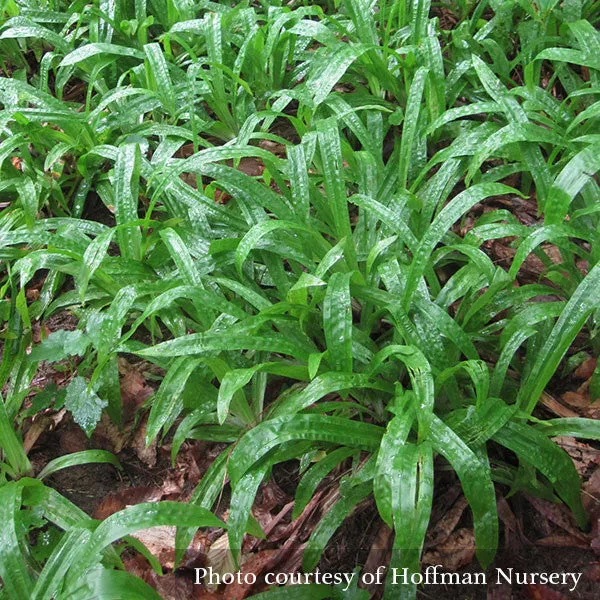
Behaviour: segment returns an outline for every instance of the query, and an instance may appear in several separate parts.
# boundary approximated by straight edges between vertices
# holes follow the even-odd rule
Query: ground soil
[[[548,525],[529,503],[518,495],[509,501],[511,509],[523,525],[522,539],[506,548],[505,535],[501,536],[503,546],[492,566],[486,572],[489,586],[459,585],[424,585],[419,588],[418,597],[422,599],[469,600],[506,600],[510,599],[559,600],[563,599],[592,600],[600,597],[600,585],[593,576],[598,564],[598,558],[591,549],[537,546],[531,540],[539,539],[548,529]],[[97,511],[106,498],[133,489],[160,488],[172,472],[167,452],[159,452],[156,466],[149,468],[129,450],[124,450],[120,456],[123,472],[119,471],[112,466],[94,464],[66,469],[51,476],[47,482],[91,516],[98,516]],[[362,503],[351,517],[347,519],[333,537],[324,552],[318,566],[323,572],[353,572],[357,565],[365,564],[382,524],[373,501]],[[516,586],[511,590],[495,584],[497,567],[525,572],[584,572],[575,592],[569,592],[568,587],[558,585],[542,591]],[[61,428],[54,432],[45,434],[31,453],[30,457],[36,470],[53,458],[64,453],[61,443]],[[297,463],[291,462],[280,465],[274,470],[273,479],[285,494],[292,497],[298,480]],[[469,564],[459,569],[458,573],[476,573],[482,571],[475,559]],[[467,509],[458,525],[470,525]],[[440,503],[448,489],[439,491]],[[380,591],[375,589],[372,598],[380,598]],[[68,422],[67,428],[77,427]],[[552,589],[559,595],[552,595]]]

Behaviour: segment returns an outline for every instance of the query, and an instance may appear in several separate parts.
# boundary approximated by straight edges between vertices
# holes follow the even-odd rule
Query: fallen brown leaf
[[[270,563],[273,556],[277,554],[278,550],[265,550],[246,557],[241,568],[242,577],[240,582],[235,582],[225,587],[223,598],[225,600],[241,600],[247,597],[251,590],[253,585],[249,583],[245,583],[243,576],[251,573],[255,575],[257,579]]]
[[[544,406],[559,417],[580,417],[579,413],[575,412],[561,404],[554,398],[547,393],[543,392],[541,397],[541,401]]]
[[[455,571],[471,563],[475,555],[475,539],[472,529],[461,528],[453,532],[444,543],[424,553],[422,561],[423,565],[442,565],[444,570]]]
[[[194,592],[194,584],[192,580],[170,573],[160,576],[152,572],[151,576],[155,583],[154,586],[164,600],[189,600],[192,596]]]
[[[391,550],[393,542],[393,531],[384,523],[382,523],[374,540],[363,568],[362,573],[370,573],[374,574],[381,565],[388,564],[389,560],[388,556]],[[373,593],[377,587],[376,585],[367,586],[368,592]]]
[[[512,511],[507,501],[504,497],[499,495],[497,499],[498,515],[504,526],[505,547],[515,552],[517,548],[523,544],[529,542],[523,533],[519,522]]]
[[[193,443],[185,444],[178,454],[176,460],[175,468],[184,474],[189,486],[195,488],[201,478],[202,474],[199,464],[198,452],[202,452],[204,444],[203,442],[195,442]]]
[[[549,501],[526,494],[525,496],[530,503],[542,516],[546,522],[553,523],[571,535],[589,543],[589,537],[578,529],[571,514],[565,506],[561,504],[556,504]]]
[[[584,578],[588,580],[596,583],[600,583],[600,562],[595,562],[584,571]]]
[[[597,365],[597,358],[589,358],[579,365],[575,371],[574,370],[574,375],[576,378],[586,380],[592,377]]]
[[[93,517],[100,520],[104,519],[116,512],[128,506],[139,504],[145,502],[155,502],[161,500],[164,494],[160,488],[146,486],[130,487],[118,493],[110,494],[99,504],[94,513]]]
[[[222,600],[223,595],[215,592],[212,592],[201,587],[202,586],[194,585],[194,594],[193,596],[194,600]]]
[[[567,452],[573,461],[579,474],[583,475],[596,465],[600,464],[600,451],[586,443],[580,442],[574,438],[570,437],[557,437],[553,440]]]
[[[157,460],[157,442],[156,437],[148,447],[145,440],[148,417],[146,414],[143,418],[136,430],[131,441],[131,446],[140,460],[149,467],[155,467]]]
[[[486,600],[512,600],[513,596],[512,591],[512,586],[504,581],[499,584],[489,581],[487,588],[487,596]]]
[[[447,513],[436,524],[427,536],[426,545],[427,548],[435,547],[445,542],[450,536],[456,527],[462,516],[468,504],[464,496],[461,496]]]
[[[77,426],[72,426],[62,431],[60,435],[60,439],[59,443],[62,451],[65,453],[73,453],[85,450],[88,445],[88,439],[83,430]]]
[[[284,144],[279,143],[269,140],[264,139],[259,141],[259,147],[268,151],[274,154],[279,157],[286,157],[286,148]]]
[[[102,449],[108,450],[116,454],[121,452],[128,442],[131,435],[131,430],[123,430],[113,423],[107,414],[103,413],[100,420],[95,429],[92,438]]]
[[[41,435],[43,433],[48,429],[53,429],[57,427],[65,417],[66,413],[66,409],[62,408],[61,410],[53,414],[46,414],[34,417],[30,427],[24,435],[23,446],[26,454],[29,453]]]
[[[563,394],[562,398],[564,402],[573,407],[580,408],[590,408],[590,400],[588,396],[584,394],[577,392],[568,391]]]
[[[568,600],[565,596],[559,592],[553,590],[547,586],[539,584],[533,584],[525,586],[525,592],[526,596],[532,600]]]
[[[123,422],[128,424],[134,417],[136,412],[149,397],[154,393],[154,389],[146,384],[146,381],[141,373],[137,370],[131,368],[125,372],[120,381],[120,386],[122,402]]]
[[[583,487],[583,503],[586,510],[590,516],[596,515],[600,516],[600,467],[594,471],[594,472],[584,484]]]
[[[563,547],[589,549],[590,545],[589,541],[570,535],[552,535],[537,540],[533,543],[538,546],[557,547]]]
[[[275,481],[271,480],[262,487],[261,492],[262,501],[261,505],[263,509],[271,511],[278,506],[282,506],[290,502],[291,498],[279,487]]]
[[[166,526],[157,526],[146,529],[139,530],[131,535],[147,546],[145,547],[156,557],[163,568],[171,569],[174,567],[175,551],[175,541],[176,527]]]
[[[578,412],[577,416],[581,416],[594,419],[600,419],[600,398],[591,403],[589,388],[589,380],[586,380],[575,392],[571,391],[564,393],[562,397],[564,401],[574,407],[578,408]]]
[[[231,552],[227,533],[223,533],[220,537],[215,540],[210,547],[207,554],[207,567],[212,567],[213,572],[221,576],[226,573],[231,573],[236,571],[234,561]],[[206,584],[208,591],[215,591],[218,586],[214,585]]]
[[[35,419],[25,434],[23,441],[23,446],[26,454],[28,454],[39,438],[50,426],[52,422],[48,416],[42,415]]]

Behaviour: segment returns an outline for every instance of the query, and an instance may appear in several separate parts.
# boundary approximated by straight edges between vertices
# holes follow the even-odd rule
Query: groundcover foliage
[[[567,502],[581,528],[586,526],[578,475],[568,455],[551,441],[558,434],[600,440],[599,423],[585,419],[539,420],[533,411],[578,336],[577,350],[597,354],[600,296],[599,189],[595,174],[600,167],[600,1],[586,0],[446,2],[442,7],[423,0],[327,0],[320,2],[195,2],[188,0],[0,1],[0,270],[2,333],[0,432],[2,455],[0,573],[5,598],[150,598],[157,593],[124,571],[113,542],[150,525],[177,525],[180,555],[199,526],[224,526],[209,513],[227,477],[233,492],[227,526],[233,556],[238,556],[258,487],[278,462],[300,459],[303,469],[293,514],[299,516],[324,477],[341,463],[352,464],[340,484],[340,498],[312,533],[304,554],[303,569],[313,569],[330,537],[359,502],[373,495],[381,518],[396,531],[392,566],[417,571],[433,500],[434,461],[439,454],[456,473],[471,508],[480,564],[489,565],[499,544],[495,486]],[[104,410],[119,425],[121,417],[117,356],[134,354],[164,369],[164,378],[149,403],[147,442],[171,434],[174,458],[186,438],[228,442],[187,505],[163,503],[130,507],[99,524],[40,481],[56,468],[116,458],[95,450],[64,458],[33,479],[19,426],[32,412],[65,406],[89,436]],[[39,361],[77,359],[69,387],[26,402]],[[79,319],[76,331],[56,331],[32,345],[32,325],[66,309]],[[56,538],[46,554],[31,550],[31,534],[51,524]],[[525,198],[536,203],[540,219],[526,226],[510,210]],[[515,250],[506,265],[488,253],[490,241],[509,237]],[[530,254],[544,265],[536,280],[520,278]],[[415,597],[415,588],[389,589],[389,597]],[[26,295],[29,282],[44,278],[39,296]],[[600,386],[596,373],[590,382],[594,395]]]

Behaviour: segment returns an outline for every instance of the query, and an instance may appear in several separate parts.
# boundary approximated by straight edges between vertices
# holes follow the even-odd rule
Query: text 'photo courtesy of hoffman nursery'
[[[588,600],[600,595],[600,0],[0,0],[0,600]]]

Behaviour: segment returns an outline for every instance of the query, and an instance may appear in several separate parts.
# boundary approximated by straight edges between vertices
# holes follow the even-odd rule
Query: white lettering
[[[342,590],[345,592],[348,591],[348,590],[356,575],[356,574],[357,573],[354,572],[350,573],[344,573],[343,576],[346,583],[346,587]]]
[[[574,585],[572,585],[574,586],[568,590],[571,592],[575,590],[582,575],[582,573],[569,573],[569,574],[573,580]]]
[[[512,584],[512,573],[513,569],[511,568],[508,569],[509,573],[507,576],[503,570],[503,569],[498,568],[496,569],[497,573],[497,582],[496,580],[497,585],[501,585],[501,581],[500,577],[502,577],[506,583]]]

